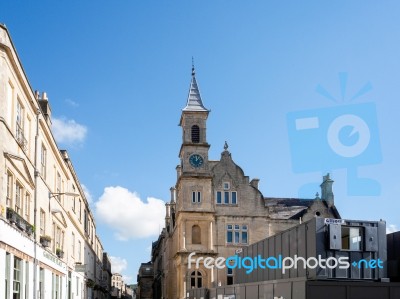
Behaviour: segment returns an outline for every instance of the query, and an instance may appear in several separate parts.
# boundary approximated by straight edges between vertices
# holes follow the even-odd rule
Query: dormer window
[[[224,182],[223,185],[223,189],[225,190],[229,190],[230,188],[230,183],[228,182]]]
[[[195,125],[193,125],[191,129],[191,139],[193,143],[200,143],[200,131],[199,126]]]

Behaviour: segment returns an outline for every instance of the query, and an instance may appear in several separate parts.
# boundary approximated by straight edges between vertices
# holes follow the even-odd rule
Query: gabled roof
[[[18,156],[8,153],[5,152],[4,155],[7,160],[11,163],[18,172],[31,187],[34,188],[34,182],[32,176],[24,159]]]
[[[275,219],[298,219],[304,215],[311,206],[315,203],[317,199],[312,199],[290,198],[278,198],[264,197],[265,205],[269,210],[270,218]],[[329,212],[336,218],[341,219],[340,215],[335,206],[329,206],[327,202],[324,200],[319,199],[319,201],[327,207]]]
[[[208,112],[210,111],[206,108],[205,108],[202,102],[200,93],[196,79],[194,65],[192,68],[192,77],[186,107],[181,110],[184,111],[191,111],[196,112],[201,111]]]

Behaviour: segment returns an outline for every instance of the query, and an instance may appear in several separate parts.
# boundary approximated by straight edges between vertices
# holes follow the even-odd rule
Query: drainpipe
[[[37,109],[36,114],[36,130],[35,139],[34,162],[34,228],[35,226],[34,234],[34,265],[33,286],[34,284],[33,291],[33,299],[37,298],[37,264],[38,266],[37,259],[37,210],[38,184],[38,180],[39,172],[37,166],[38,145],[39,133],[39,119],[40,111],[41,110]]]

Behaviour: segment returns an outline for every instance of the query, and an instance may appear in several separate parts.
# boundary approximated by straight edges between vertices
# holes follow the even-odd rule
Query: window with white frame
[[[201,192],[199,191],[192,191],[192,202],[193,204],[197,203],[201,203]]]
[[[44,210],[41,209],[40,212],[40,236],[44,236],[45,234],[46,219],[46,215],[44,211]]]
[[[9,291],[10,293],[9,285],[10,277],[11,273],[10,272],[11,254],[8,252],[6,252],[5,257],[5,294],[4,298],[9,298]]]
[[[40,268],[39,283],[39,299],[43,299],[44,297],[45,286],[44,281],[45,281],[44,278],[44,268]]]
[[[6,204],[9,208],[10,207],[12,206],[13,188],[13,175],[9,172],[7,172],[7,187]]]
[[[54,251],[57,252],[57,249],[63,250],[64,240],[64,233],[61,228],[53,223],[53,224],[55,227],[55,236],[54,240],[55,240],[54,244],[55,246]]]
[[[23,139],[23,124],[24,126],[23,117],[23,107],[19,99],[17,100],[16,115],[16,135],[18,140],[20,140],[21,136]]]
[[[72,238],[71,242],[72,250],[71,256],[74,257],[75,255],[75,235],[73,231],[72,234]]]
[[[59,275],[52,273],[52,285],[53,299],[60,299],[61,297],[61,278]]]
[[[27,261],[25,261],[25,284],[24,288],[25,292],[25,299],[31,298],[30,297],[30,292],[29,281],[30,283],[29,274],[29,262]]]
[[[216,191],[216,204],[219,205],[237,205],[238,201],[237,196],[237,191],[233,190],[231,190],[231,184],[228,182],[223,182],[222,187],[223,185],[223,191]]]
[[[27,117],[26,134],[25,134],[27,142],[27,148],[29,154],[31,151],[31,138],[32,122],[30,117],[28,115]]]
[[[77,252],[78,257],[78,262],[81,262],[81,242],[82,241],[78,240],[78,249],[77,247],[78,253]]]
[[[16,299],[20,299],[21,297],[21,290],[22,270],[22,260],[14,256],[14,264],[13,287],[12,285],[13,293],[13,298]]]
[[[29,222],[30,220],[30,195],[27,191],[25,195],[24,208],[24,216],[25,220]]]
[[[52,237],[53,243],[52,241],[53,248],[53,252],[57,251],[56,250],[56,226],[55,222],[53,222],[52,227],[52,232],[53,232]]]
[[[22,185],[18,182],[16,184],[15,201],[15,208],[14,210],[19,214],[23,213],[22,212],[22,208],[23,194],[23,189]]]
[[[244,224],[227,224],[226,229],[226,242],[229,244],[248,244],[248,225]]]
[[[81,211],[82,205],[81,199],[79,199],[79,214],[78,212],[79,216],[79,220],[81,223],[82,219],[82,216],[80,215],[82,215]]]
[[[44,180],[45,178],[46,180],[47,164],[47,152],[46,148],[42,143],[41,150],[41,174]]]
[[[76,198],[74,197],[72,198],[73,202],[72,209],[75,214],[76,212]],[[74,191],[71,191],[75,194],[76,194],[76,190],[74,185],[72,185],[72,190]]]
[[[56,183],[56,193],[61,193],[62,192],[61,187],[61,176],[59,172],[57,170]],[[58,194],[56,197],[59,202],[61,201],[61,196],[62,195]]]

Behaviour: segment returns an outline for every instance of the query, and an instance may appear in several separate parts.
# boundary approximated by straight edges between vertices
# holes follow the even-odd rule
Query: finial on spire
[[[192,76],[195,76],[195,71],[194,62],[194,58],[192,55]]]
[[[229,147],[227,143],[227,141],[225,141],[224,148],[225,151],[227,151],[228,147]]]

